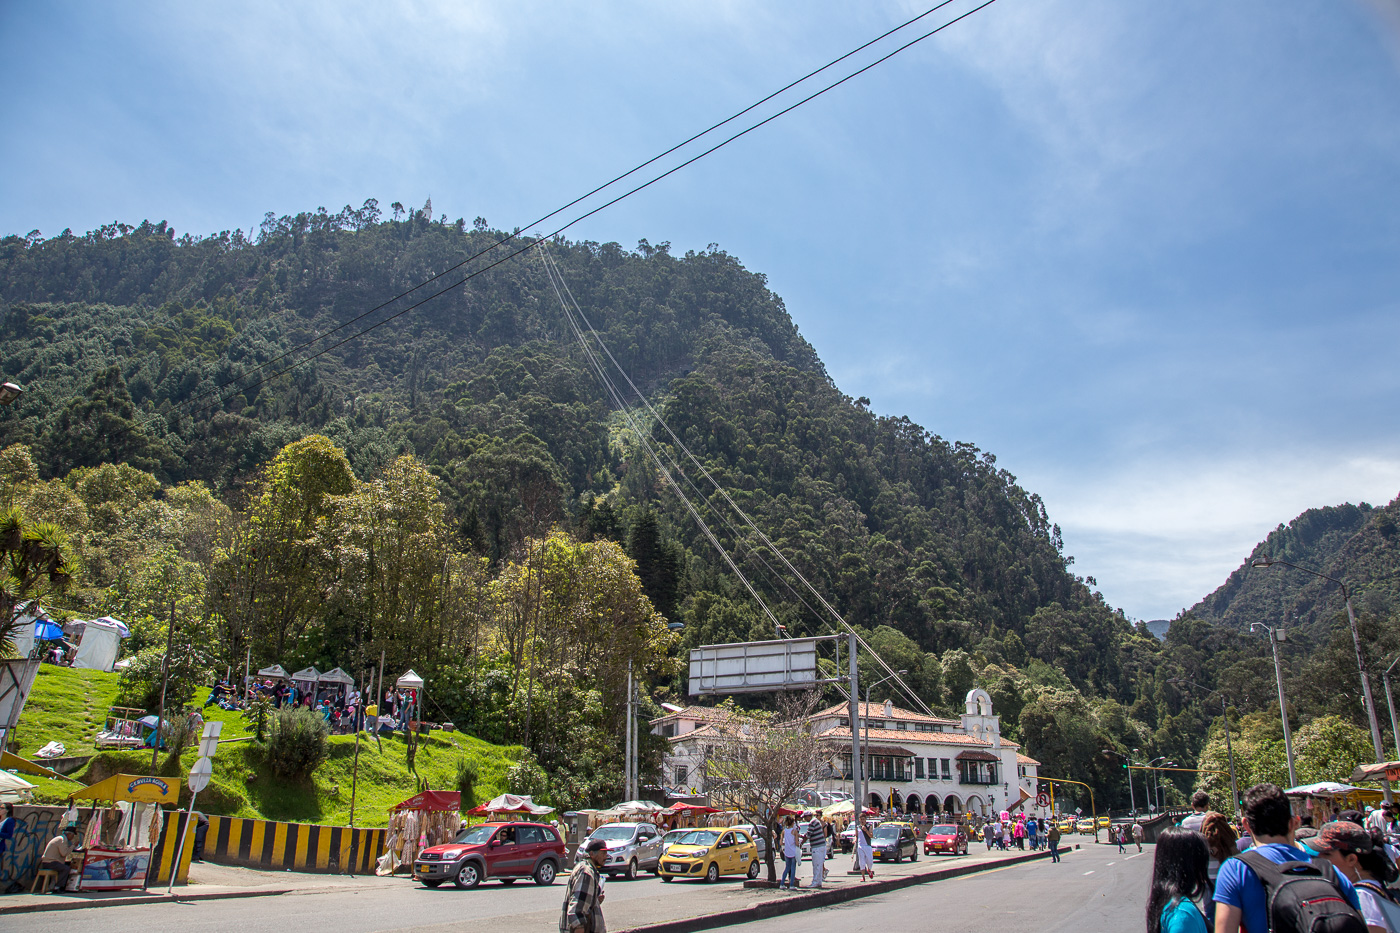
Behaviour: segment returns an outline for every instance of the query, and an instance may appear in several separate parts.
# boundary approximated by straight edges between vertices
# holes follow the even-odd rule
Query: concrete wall
[[[17,882],[27,891],[37,872],[41,855],[48,842],[61,832],[65,807],[16,806],[14,811],[18,826],[9,848],[0,860],[0,894]],[[161,834],[152,855],[148,885],[168,884],[170,865],[176,862],[175,853],[185,818],[185,811],[166,811]],[[192,829],[179,858],[177,884],[186,883],[194,839]],[[83,825],[91,816],[93,808],[79,808],[79,824]]]
[[[209,862],[270,870],[290,870],[339,874],[368,874],[373,872],[376,860],[384,850],[386,830],[265,821],[257,819],[210,816],[203,857]]]

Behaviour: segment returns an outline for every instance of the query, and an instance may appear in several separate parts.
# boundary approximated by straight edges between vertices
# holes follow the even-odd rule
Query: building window
[[[675,722],[662,724],[660,734],[665,737],[674,737],[677,733],[677,726]]]
[[[685,766],[677,766],[676,771],[676,777],[675,781],[677,785],[682,787],[687,783],[688,773],[688,768]]]
[[[915,758],[915,777],[921,779],[925,777],[924,768],[924,759],[920,758]]]
[[[941,761],[941,767],[942,777],[945,779],[951,779],[951,760],[947,758],[943,758]]]
[[[849,717],[840,717],[838,720],[838,725],[841,727],[849,727],[850,721]]]

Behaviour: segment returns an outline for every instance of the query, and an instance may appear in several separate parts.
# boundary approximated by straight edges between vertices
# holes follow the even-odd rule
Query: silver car
[[[584,844],[594,839],[602,839],[607,845],[607,859],[601,870],[614,878],[620,875],[629,879],[635,879],[640,868],[658,875],[661,852],[661,837],[656,827],[652,823],[641,822],[637,823],[611,823],[597,828],[581,843],[577,851],[576,860],[586,859]]]

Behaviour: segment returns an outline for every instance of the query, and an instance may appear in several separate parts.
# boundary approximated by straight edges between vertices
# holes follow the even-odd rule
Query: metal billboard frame
[[[688,694],[694,696],[734,694],[809,689],[832,680],[819,677],[817,648],[820,641],[834,640],[836,636],[810,637],[701,646],[691,650],[689,661]]]

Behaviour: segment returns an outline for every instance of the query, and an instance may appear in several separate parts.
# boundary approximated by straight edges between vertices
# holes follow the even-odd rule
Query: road
[[[892,930],[935,930],[939,933],[986,933],[1005,929],[1033,933],[1120,933],[1143,929],[1153,848],[1145,845],[1143,853],[1118,854],[1115,847],[1093,845],[1067,856],[1058,864],[1043,862],[1010,866],[960,878],[913,887],[832,907],[729,928],[744,933],[862,933],[887,933]]]
[[[178,930],[182,933],[388,933],[527,933],[555,928],[564,884],[540,887],[526,881],[507,887],[489,883],[474,891],[459,891],[449,886],[432,891],[399,879],[367,879],[332,891],[253,898],[122,906],[4,916],[3,929],[39,933],[71,933],[75,929],[93,929],[103,933],[149,933],[153,930]],[[1141,926],[1152,853],[1119,855],[1113,847],[1092,845],[1067,855],[1059,865],[1041,861],[916,886],[830,908],[799,912],[769,921],[746,924],[750,933],[811,933],[815,929],[852,931],[935,928],[941,933],[1002,928],[1083,933],[1131,930]],[[609,881],[605,906],[610,928],[617,929],[747,906],[759,899],[790,895],[744,889],[738,877],[712,885],[680,882],[667,885],[646,875],[635,881]],[[908,865],[876,867],[885,876],[915,870]]]

